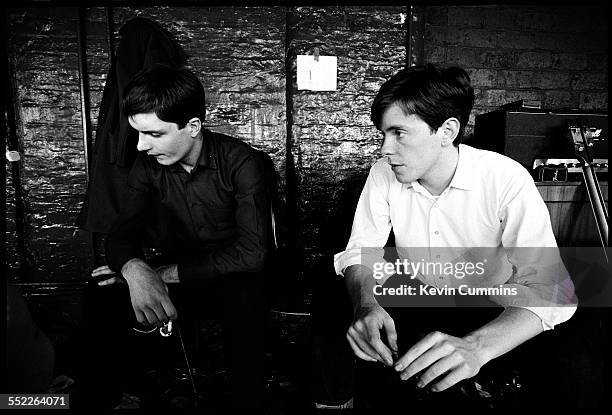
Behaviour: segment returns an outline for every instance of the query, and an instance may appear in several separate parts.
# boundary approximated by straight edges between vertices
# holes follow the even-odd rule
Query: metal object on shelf
[[[604,255],[608,256],[605,251],[608,244],[608,212],[595,171],[594,165],[602,163],[596,163],[592,156],[590,149],[594,147],[595,142],[601,134],[601,130],[596,128],[585,127],[580,119],[568,126],[569,140],[573,143],[576,156],[578,158],[582,171],[587,192],[599,233],[601,243],[604,249]],[[605,164],[607,170],[607,160]]]
[[[583,169],[581,163],[578,159],[562,158],[538,158],[533,161],[534,179],[540,182],[554,182],[581,181]],[[593,159],[592,166],[594,174],[601,176],[607,175],[608,171],[608,159],[599,158],[601,159]]]

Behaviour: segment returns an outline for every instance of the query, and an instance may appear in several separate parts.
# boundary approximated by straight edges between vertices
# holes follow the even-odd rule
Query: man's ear
[[[454,117],[449,118],[441,125],[440,130],[442,133],[442,145],[445,146],[451,145],[457,136],[459,132],[460,128],[460,123],[458,119]]]
[[[194,138],[198,135],[201,130],[202,126],[201,120],[197,117],[194,117],[188,121],[187,126],[189,129],[190,135],[193,139]]]

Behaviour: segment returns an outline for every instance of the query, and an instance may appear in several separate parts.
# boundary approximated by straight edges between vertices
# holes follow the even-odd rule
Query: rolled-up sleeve
[[[334,255],[334,267],[337,275],[343,275],[346,268],[352,265],[360,264],[371,268],[374,263],[383,261],[384,247],[392,228],[390,216],[390,209],[388,196],[390,184],[383,171],[383,162],[378,161],[370,170],[367,180],[361,193],[354,217],[350,238],[345,250]]]
[[[520,300],[518,306],[529,310],[541,318],[543,330],[548,330],[570,319],[577,309],[578,301],[575,294],[574,285],[560,255],[552,229],[549,212],[532,179],[525,170],[524,174],[518,175],[510,185],[500,212],[503,228],[502,243],[506,250],[509,262],[513,265],[513,274],[505,284],[516,289]],[[512,305],[501,300],[500,304],[506,306]]]

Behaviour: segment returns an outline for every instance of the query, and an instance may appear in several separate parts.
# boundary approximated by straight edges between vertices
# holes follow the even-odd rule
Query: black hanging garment
[[[185,62],[186,56],[181,48],[159,24],[143,18],[136,18],[127,22],[120,30],[121,39],[115,59],[108,74],[99,113],[92,162],[92,173],[85,200],[76,221],[78,227],[91,232],[108,233],[111,225],[118,215],[126,198],[127,190],[127,177],[137,154],[137,132],[131,128],[127,118],[121,110],[122,95],[125,87],[133,75],[142,69],[156,63],[162,63],[180,68]]]

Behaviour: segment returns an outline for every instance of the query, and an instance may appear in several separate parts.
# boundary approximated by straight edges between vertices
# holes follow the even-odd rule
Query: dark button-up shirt
[[[125,263],[135,257],[144,258],[142,247],[144,234],[153,235],[149,241],[177,264],[180,281],[200,280],[234,272],[259,272],[264,264],[267,250],[270,209],[265,178],[262,154],[238,139],[203,129],[203,142],[198,162],[190,174],[177,163],[170,166],[162,166],[153,158],[143,153],[139,154],[128,178],[129,200],[106,240],[106,251],[108,266],[118,273]]]

